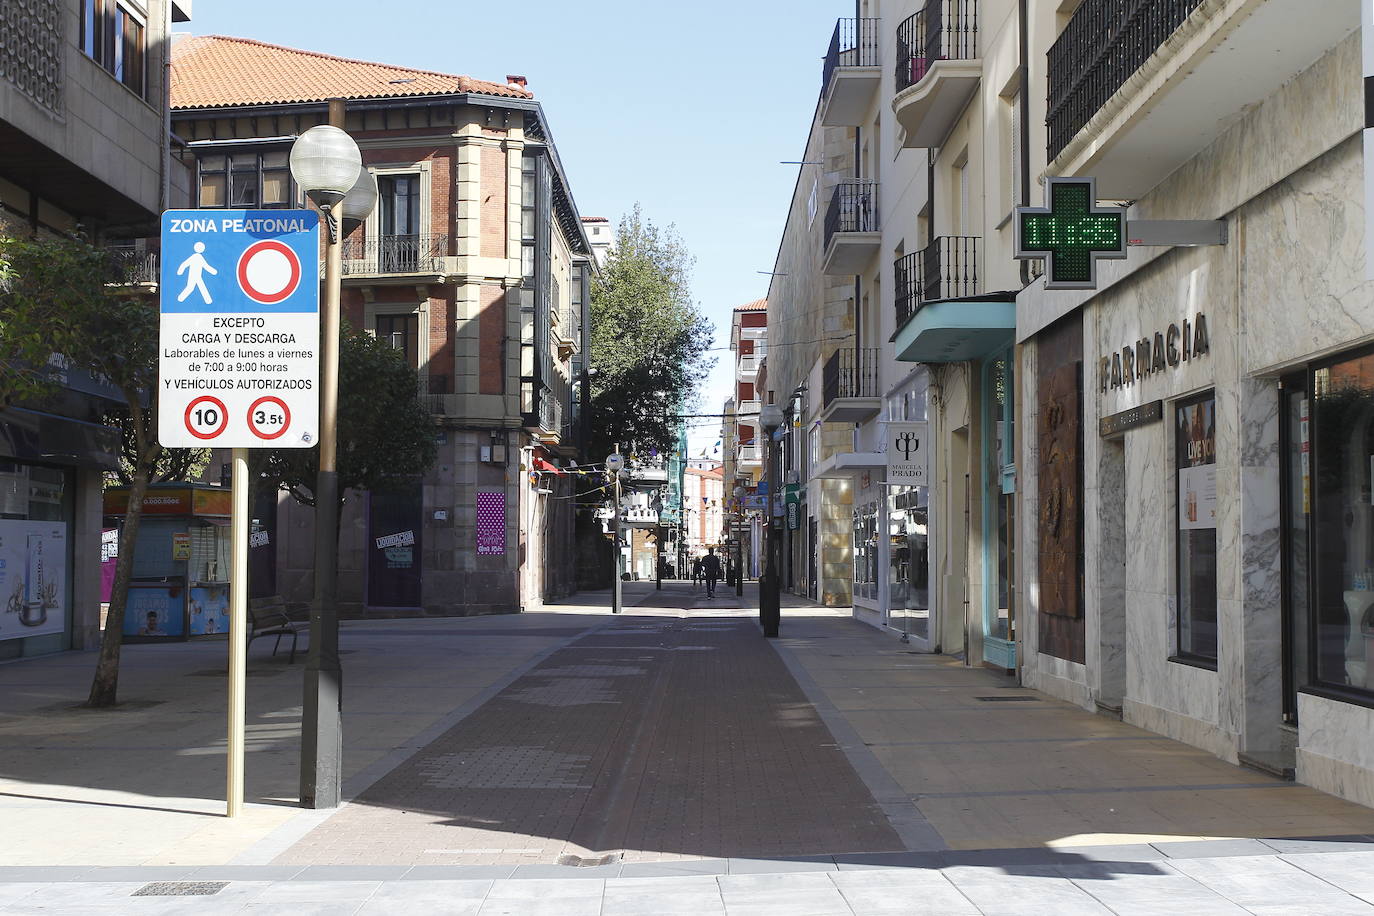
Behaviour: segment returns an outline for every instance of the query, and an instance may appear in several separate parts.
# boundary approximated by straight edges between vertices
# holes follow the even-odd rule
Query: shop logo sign
[[[886,426],[887,483],[909,486],[926,486],[928,467],[928,443],[927,422],[893,422]]]

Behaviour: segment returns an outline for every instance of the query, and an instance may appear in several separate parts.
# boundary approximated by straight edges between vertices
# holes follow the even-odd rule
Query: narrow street
[[[222,818],[222,682],[207,675],[207,644],[129,648],[129,707],[108,716],[76,710],[91,662],[77,654],[0,667],[0,735],[7,763],[0,802],[12,854],[0,867],[0,912],[394,912],[404,906],[468,913],[549,914],[1192,913],[1374,913],[1374,811],[1237,766],[1173,741],[1072,707],[954,658],[913,654],[897,637],[789,596],[779,641],[765,641],[756,627],[756,589],[708,599],[689,583],[629,583],[623,616],[584,602],[515,617],[359,622],[345,626],[346,803],[335,811],[302,811],[293,803],[300,666],[255,645],[252,662],[248,812],[237,824]]]

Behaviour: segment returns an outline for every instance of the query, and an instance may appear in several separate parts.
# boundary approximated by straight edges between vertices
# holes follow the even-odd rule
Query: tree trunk
[[[119,550],[109,606],[104,628],[97,666],[87,703],[88,707],[109,707],[116,704],[123,627],[144,498],[148,487],[150,474],[146,462],[140,462],[131,482],[125,522],[119,538]]]

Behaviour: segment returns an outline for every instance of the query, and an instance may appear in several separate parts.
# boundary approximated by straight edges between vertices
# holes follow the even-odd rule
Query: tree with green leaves
[[[690,297],[689,282],[693,259],[672,225],[662,229],[647,218],[638,205],[619,222],[614,242],[599,278],[593,283],[591,302],[591,381],[590,456],[609,454],[617,443],[631,444],[641,451],[669,452],[676,443],[678,415],[695,407],[696,390],[714,362],[708,355],[714,329]]]
[[[358,332],[345,325],[341,330],[340,340],[337,468],[341,501],[350,489],[359,491],[384,489],[388,482],[425,473],[437,457],[436,425],[419,394],[419,377],[415,369],[406,364],[400,353],[369,334]],[[264,476],[303,505],[315,506],[314,490],[318,472],[318,449],[269,449],[257,455]]]
[[[129,497],[98,661],[87,705],[101,708],[116,705],[124,617],[144,499],[149,483],[184,479],[203,467],[209,452],[195,449],[164,449],[156,439],[156,416],[150,400],[157,381],[159,313],[154,301],[127,291],[123,269],[109,252],[77,238],[38,238],[0,237],[0,408],[20,403],[40,405],[59,388],[48,368],[54,357],[101,377],[120,392],[124,403],[108,412],[106,422],[120,430],[122,446],[118,476],[129,488]]]

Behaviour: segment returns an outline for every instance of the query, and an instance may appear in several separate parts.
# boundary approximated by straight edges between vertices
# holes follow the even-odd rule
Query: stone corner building
[[[346,99],[346,126],[378,182],[379,200],[373,214],[344,240],[343,310],[347,322],[390,343],[418,370],[439,446],[437,462],[424,477],[398,481],[385,492],[348,493],[340,538],[340,593],[344,615],[370,617],[518,612],[575,590],[572,478],[554,471],[576,457],[577,383],[583,379],[587,296],[594,260],[541,107],[518,75],[499,82],[351,60],[242,39],[213,36],[182,38],[173,49],[172,99],[175,128],[193,158],[193,202],[201,208],[291,208],[305,204],[288,171],[289,148],[298,134],[327,120],[328,99]],[[312,596],[313,512],[269,493],[255,504],[275,562],[259,564],[273,580],[255,585],[255,594],[280,594],[289,606],[302,607]]]

